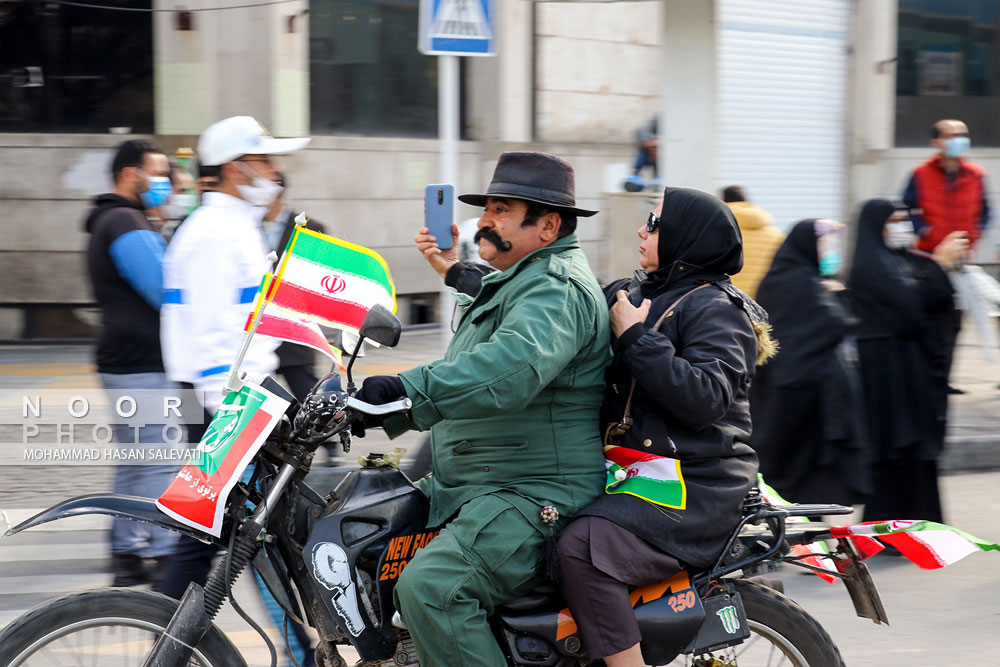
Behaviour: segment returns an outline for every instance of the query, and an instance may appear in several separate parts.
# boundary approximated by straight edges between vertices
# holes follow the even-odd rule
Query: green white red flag
[[[261,315],[255,333],[263,336],[307,346],[323,354],[331,359],[339,370],[344,371],[341,352],[330,345],[322,331],[313,320],[273,305]],[[244,328],[245,333],[250,331],[262,305],[262,299],[258,298],[255,308],[249,315]],[[274,276],[268,272],[264,278],[260,294],[265,294]]]
[[[216,537],[220,536],[225,505],[229,494],[290,403],[259,385],[247,381],[239,391],[229,392],[210,423],[199,445],[197,457],[186,464],[156,502],[158,509],[182,523],[199,529]]]
[[[976,537],[957,528],[935,522],[916,520],[895,520],[883,522],[868,522],[852,525],[831,527],[831,534],[835,537],[845,537],[854,539],[865,538],[875,540],[894,547],[907,559],[924,569],[938,569],[957,562],[969,554],[982,551],[1000,551],[1000,545]]]
[[[678,509],[686,509],[686,487],[683,477],[679,460],[617,446],[606,446],[604,450],[606,461],[607,478],[605,491],[610,494],[624,493],[636,496],[655,504]]]
[[[838,572],[837,564],[828,557],[829,548],[824,541],[818,541],[807,544],[798,544],[790,546],[792,553],[800,557],[803,563],[819,569],[810,570],[826,582],[831,583],[839,578],[835,575],[827,572]],[[789,501],[785,500],[779,493],[764,481],[763,475],[758,472],[758,487],[765,502],[775,505],[792,505]],[[794,523],[811,522],[807,517],[799,516],[791,516],[786,518],[786,522]]]
[[[395,290],[388,267],[381,256],[369,249],[298,226],[291,237],[275,279],[271,283],[266,296],[267,302],[309,318],[323,325],[357,331],[370,309],[378,304],[396,312]]]

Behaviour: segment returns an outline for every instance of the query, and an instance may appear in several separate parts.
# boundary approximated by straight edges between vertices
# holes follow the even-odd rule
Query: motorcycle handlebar
[[[346,406],[352,410],[372,416],[382,416],[409,410],[412,406],[412,401],[408,398],[403,398],[389,403],[378,405],[370,404],[350,396],[347,400]]]

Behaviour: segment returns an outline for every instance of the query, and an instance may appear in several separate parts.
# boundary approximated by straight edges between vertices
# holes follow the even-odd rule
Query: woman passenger
[[[733,286],[729,278],[742,268],[742,240],[733,214],[723,202],[697,190],[667,188],[661,203],[638,230],[640,271],[606,286],[615,357],[608,371],[608,391],[602,411],[609,469],[607,492],[578,515],[563,531],[558,541],[564,593],[591,659],[603,658],[609,667],[644,665],[639,646],[640,634],[629,598],[629,587],[655,583],[687,567],[709,567],[719,555],[728,536],[739,521],[744,497],[756,481],[757,456],[747,443],[751,430],[748,391],[756,363],[773,352],[763,309]]]

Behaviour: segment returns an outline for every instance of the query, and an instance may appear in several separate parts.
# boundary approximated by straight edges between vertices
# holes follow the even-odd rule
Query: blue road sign
[[[429,55],[490,56],[495,55],[495,21],[494,0],[421,0],[420,15],[420,41],[418,47],[422,53]]]

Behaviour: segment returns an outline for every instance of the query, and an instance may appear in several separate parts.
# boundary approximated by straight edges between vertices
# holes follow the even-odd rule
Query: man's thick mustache
[[[496,247],[501,252],[506,252],[512,250],[512,244],[508,241],[503,240],[493,229],[479,229],[474,236],[474,243],[478,244],[481,239],[485,239]]]

